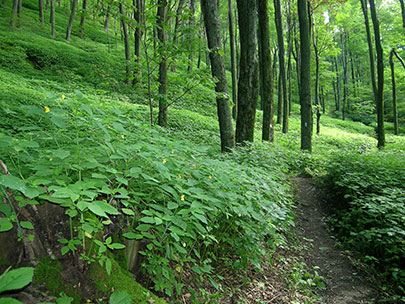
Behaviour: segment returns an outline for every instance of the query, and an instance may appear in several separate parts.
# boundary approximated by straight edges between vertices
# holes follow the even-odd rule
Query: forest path
[[[355,304],[376,303],[379,293],[366,279],[366,275],[354,267],[350,261],[336,245],[324,222],[326,215],[324,211],[326,209],[325,202],[320,194],[320,190],[315,185],[310,178],[301,178],[297,177],[292,180],[297,185],[297,196],[299,201],[297,213],[297,232],[299,237],[312,240],[312,247],[308,251],[307,264],[320,267],[318,272],[324,279],[326,286],[326,290],[320,294],[323,299],[320,303],[327,304]]]

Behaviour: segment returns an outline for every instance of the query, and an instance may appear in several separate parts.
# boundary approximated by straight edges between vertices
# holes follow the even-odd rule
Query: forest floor
[[[293,178],[297,188],[298,207],[297,210],[297,233],[299,237],[310,242],[310,248],[305,254],[305,259],[308,265],[319,266],[318,274],[323,277],[326,288],[320,295],[322,298],[321,303],[326,304],[355,304],[376,303],[381,295],[371,280],[374,276],[365,270],[354,266],[351,258],[344,254],[342,250],[338,248],[332,235],[328,230],[325,221],[328,211],[325,199],[322,195],[320,189],[314,184],[310,178]]]

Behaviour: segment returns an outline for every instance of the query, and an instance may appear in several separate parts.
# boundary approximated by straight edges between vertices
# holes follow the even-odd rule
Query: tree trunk
[[[110,8],[108,5],[107,10],[104,23],[104,31],[107,32],[108,30],[109,25],[110,21]]]
[[[338,61],[337,57],[334,57],[335,61],[336,75],[336,110],[340,112],[341,112],[341,83],[339,70]]]
[[[292,103],[292,82],[291,78],[292,70],[292,63],[291,61],[293,44],[292,46],[292,28],[291,15],[292,17],[291,8],[291,1],[289,0],[288,3],[287,25],[288,29],[288,35],[287,39],[288,43],[287,58],[287,72],[288,92],[288,115],[292,114],[291,113]]]
[[[158,121],[158,125],[165,127],[167,126],[168,107],[167,100],[167,66],[166,43],[166,35],[165,31],[166,13],[166,7],[167,3],[166,0],[158,0],[157,23],[157,33],[158,39],[160,43],[159,48],[160,61],[159,68],[159,79],[158,77],[159,87],[158,91],[159,95],[159,106]]]
[[[280,70],[280,67],[279,68],[278,73],[277,100],[277,117],[276,124],[281,124],[283,116],[283,97],[282,82]],[[280,64],[278,65],[280,66]]]
[[[258,61],[256,51],[256,0],[237,0],[237,3],[239,15],[238,19],[239,23],[240,41],[241,48],[240,55],[240,74],[238,86],[238,112],[236,124],[236,143],[242,144],[246,141],[253,141],[254,137],[254,131],[258,92]]]
[[[122,3],[119,3],[119,10],[123,34],[124,42],[125,53],[126,67],[126,79],[125,81],[128,85],[130,82],[130,73],[131,75],[129,64],[130,66],[130,50],[129,37],[126,23],[124,20],[124,16],[125,14]]]
[[[10,25],[13,29],[16,25],[17,13],[18,4],[19,0],[13,0],[12,15],[10,23]]]
[[[312,139],[313,119],[311,99],[310,56],[311,51],[310,44],[310,30],[307,9],[307,0],[298,0],[298,11],[300,34],[300,52],[301,56],[300,81],[300,85],[301,123],[301,149],[311,152],[312,150]]]
[[[141,78],[141,70],[139,64],[141,56],[141,49],[143,30],[142,31],[143,22],[142,18],[143,12],[143,1],[141,0],[133,0],[134,12],[134,18],[136,22],[136,28],[134,33],[134,37],[135,59],[135,69],[134,75],[133,84],[135,84],[139,82]]]
[[[20,21],[21,23],[22,6],[22,0],[18,0],[17,13],[18,18],[18,22],[17,26],[19,27],[21,26]]]
[[[232,90],[233,112],[233,118],[236,119],[237,113],[237,64],[235,40],[234,26],[233,15],[233,0],[228,0],[228,22],[229,26],[230,46],[231,69],[232,79]]]
[[[178,29],[180,25],[181,15],[181,14],[185,0],[180,0],[176,11],[175,25],[174,28],[173,38],[172,42],[175,47],[177,48],[176,43],[177,43],[178,35]],[[173,62],[171,65],[171,71],[174,72],[176,71],[176,64]]]
[[[289,112],[288,108],[289,108],[287,92],[287,86],[285,64],[285,49],[284,44],[283,25],[280,0],[274,0],[275,14],[275,21],[277,33],[278,40],[279,56],[279,66],[281,85],[280,89],[282,98],[283,110],[282,121],[283,123],[282,130],[283,134],[288,132],[288,116]]]
[[[259,27],[259,35],[258,39],[261,45],[259,55],[261,98],[261,102],[263,111],[262,140],[273,142],[274,140],[274,124],[273,120],[274,112],[272,68],[271,58],[269,25],[268,10],[268,0],[257,0],[258,9]]]
[[[217,104],[217,110],[219,123],[221,143],[221,151],[224,152],[230,151],[234,146],[234,133],[232,123],[231,111],[228,98],[228,89],[226,80],[225,69],[222,58],[219,51],[221,46],[220,35],[220,22],[219,18],[217,0],[201,0],[201,9],[204,16],[204,21],[206,29],[208,48],[210,49],[211,67],[213,77],[217,78],[215,89],[218,94],[216,98]]]
[[[348,78],[347,57],[347,52],[346,47],[344,42],[345,40],[345,33],[344,31],[341,35],[341,40],[342,56],[343,76],[343,91],[342,112],[342,119],[345,120],[346,108],[348,108],[349,107],[348,102]]]
[[[312,31],[312,39],[315,57],[316,70],[315,73],[315,95],[316,127],[316,134],[320,134],[320,120],[321,116],[319,94],[319,71],[320,65],[319,52],[317,39],[317,34],[315,26],[315,20],[312,13],[311,23]]]
[[[51,0],[51,6],[50,17],[51,29],[51,33],[52,39],[54,39],[56,38],[55,27],[55,0]]]
[[[405,5],[404,0],[399,0],[401,7],[402,20],[403,28],[405,28]]]
[[[354,63],[353,56],[352,52],[349,52],[350,58],[351,71],[351,75],[353,91],[353,96],[355,97],[357,96],[356,87],[356,83],[354,67]]]
[[[81,39],[85,38],[84,37],[84,28],[85,20],[87,12],[86,13],[87,5],[87,0],[81,0],[83,1],[82,6],[81,18],[80,23]]]
[[[371,80],[373,91],[375,97],[377,93],[377,89],[375,73],[374,56],[372,43],[371,36],[369,21],[368,15],[367,0],[360,0],[363,14],[364,15],[366,31],[367,36],[367,40],[369,51],[370,70],[371,76]]]
[[[39,0],[39,19],[41,23],[44,23],[44,4],[43,0]]]
[[[71,36],[71,32],[73,24],[75,13],[75,11],[78,0],[72,0],[71,5],[71,12],[67,29],[66,38],[67,41],[70,41]]]
[[[390,53],[389,61],[391,70],[392,86],[392,96],[393,104],[394,132],[395,135],[399,135],[398,120],[397,106],[396,95],[396,90],[395,75],[394,66],[393,57],[395,50],[396,49],[392,49]]]
[[[385,146],[384,120],[384,105],[383,94],[384,78],[383,51],[381,43],[380,35],[379,22],[377,18],[376,10],[374,0],[369,0],[370,6],[371,16],[373,24],[374,32],[375,44],[377,56],[377,74],[378,78],[377,87],[377,91],[375,97],[377,113],[377,138],[378,142],[377,147],[381,149]]]
[[[191,17],[189,20],[189,26],[190,28],[194,28],[195,26],[195,0],[190,0],[190,7]],[[188,69],[187,67],[188,72],[192,72],[193,68],[193,61],[194,53],[193,55],[193,50],[191,47],[189,54],[189,60]],[[190,32],[188,36],[190,44],[191,45],[193,45],[192,40],[194,38],[192,32]]]

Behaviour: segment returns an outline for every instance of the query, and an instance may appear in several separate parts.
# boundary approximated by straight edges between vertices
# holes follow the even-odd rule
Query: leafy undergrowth
[[[328,190],[332,194],[331,203],[335,209],[335,216],[330,221],[335,230],[339,235],[344,245],[358,253],[361,259],[382,272],[382,276],[393,282],[398,295],[404,296],[405,276],[404,264],[405,250],[405,211],[404,207],[405,201],[404,191],[405,179],[405,154],[400,152],[381,151],[376,153],[355,154],[346,152],[341,152],[333,155],[327,169],[326,179]]]

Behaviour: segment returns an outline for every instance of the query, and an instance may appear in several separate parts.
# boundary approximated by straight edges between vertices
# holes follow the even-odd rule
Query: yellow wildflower
[[[178,174],[178,176],[181,180],[182,177],[181,174]]]
[[[45,113],[46,113],[50,112],[50,108],[48,106],[44,106],[44,109]]]
[[[165,159],[162,160],[163,164],[164,164],[168,161]]]
[[[125,136],[123,135],[120,136],[122,137],[120,138],[125,139]]]
[[[64,101],[65,97],[66,99],[65,95],[61,95],[61,97]]]
[[[171,154],[174,154],[174,149],[172,149],[171,152]]]
[[[212,179],[212,176],[210,175],[207,177],[210,179]]]
[[[181,201],[185,201],[185,195],[181,195]]]
[[[52,156],[50,159],[49,157],[49,161],[52,161],[53,160]]]

